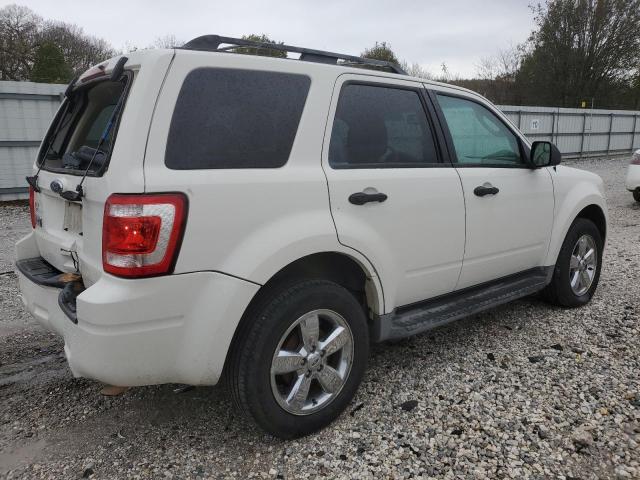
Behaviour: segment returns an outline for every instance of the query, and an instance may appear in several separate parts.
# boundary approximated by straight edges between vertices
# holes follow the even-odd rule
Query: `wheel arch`
[[[562,205],[558,208],[554,225],[546,262],[545,265],[555,265],[562,245],[571,226],[577,218],[584,218],[590,220],[595,224],[602,236],[603,242],[606,240],[608,218],[606,205],[602,196],[596,193],[592,193],[577,199],[574,191],[574,195],[568,195]]]
[[[249,323],[251,316],[273,290],[299,280],[323,279],[333,281],[353,292],[365,310],[365,314],[369,320],[373,314],[382,314],[384,310],[384,303],[382,287],[380,281],[372,267],[353,255],[337,251],[325,251],[309,254],[292,261],[270,276],[268,281],[259,288],[245,309],[236,328],[227,352],[223,371],[228,371],[229,355],[244,330]]]
[[[384,310],[383,292],[380,281],[372,267],[356,256],[337,251],[325,251],[309,254],[291,261],[272,275],[260,288],[253,299],[252,303],[267,292],[283,284],[297,280],[318,279],[330,280],[343,286],[353,292],[362,294],[363,306],[368,308],[372,313],[381,314]]]
[[[603,242],[606,240],[607,230],[607,222],[605,214],[603,210],[599,205],[595,204],[590,204],[582,209],[575,218],[583,218],[587,219],[591,221],[595,224],[599,231],[602,238]]]

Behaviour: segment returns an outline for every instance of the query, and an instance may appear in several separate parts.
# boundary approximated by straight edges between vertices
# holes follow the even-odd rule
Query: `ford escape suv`
[[[180,49],[138,51],[101,63],[73,81],[40,149],[29,184],[32,232],[17,243],[17,269],[24,304],[38,321],[64,337],[66,356],[73,374],[124,387],[171,382],[210,386],[224,379],[238,405],[269,433],[287,438],[303,435],[328,425],[351,400],[364,374],[370,343],[405,337],[539,291],[553,304],[574,308],[589,302],[598,284],[608,218],[600,177],[560,165],[560,153],[550,142],[529,142],[493,104],[470,90],[409,77],[392,64],[285,45],[262,44],[212,35],[196,38]],[[245,46],[286,50],[291,58],[283,59],[237,53]]]

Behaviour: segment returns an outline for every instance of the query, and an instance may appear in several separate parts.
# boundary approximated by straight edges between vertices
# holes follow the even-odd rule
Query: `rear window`
[[[65,101],[53,124],[40,152],[39,162],[44,161],[43,169],[73,173],[82,173],[93,159],[89,173],[94,175],[104,170],[115,140],[117,126],[116,117],[105,140],[99,145],[102,136],[113,115],[116,105],[126,89],[127,78],[123,78],[121,82],[105,80],[76,90]]]
[[[283,166],[288,160],[310,85],[310,77],[294,74],[234,69],[200,68],[189,73],[182,85],[172,117],[165,155],[165,165],[172,169],[223,169],[246,168],[277,168]]]

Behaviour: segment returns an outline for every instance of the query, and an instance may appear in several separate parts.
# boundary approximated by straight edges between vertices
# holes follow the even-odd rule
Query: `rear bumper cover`
[[[219,380],[229,346],[238,323],[246,307],[258,289],[259,285],[216,272],[199,272],[144,279],[122,279],[105,274],[77,297],[77,325],[71,321],[58,304],[59,288],[40,285],[18,271],[23,303],[40,324],[64,337],[65,353],[74,376],[91,378],[114,385],[133,386],[166,383],[182,383],[196,385],[213,385]],[[32,233],[17,244],[17,260],[32,257],[37,248]]]

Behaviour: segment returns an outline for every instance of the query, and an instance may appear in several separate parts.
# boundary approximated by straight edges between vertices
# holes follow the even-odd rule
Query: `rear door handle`
[[[495,195],[499,192],[498,188],[493,186],[489,183],[485,183],[484,185],[478,186],[474,189],[474,194],[477,196],[482,197],[486,195]]]
[[[363,205],[369,202],[384,202],[388,198],[386,194],[382,193],[372,193],[358,192],[350,195],[349,198],[349,202],[355,205]]]

